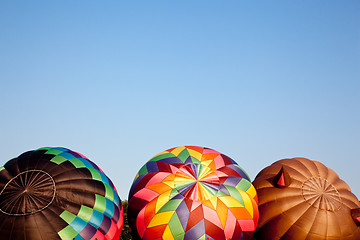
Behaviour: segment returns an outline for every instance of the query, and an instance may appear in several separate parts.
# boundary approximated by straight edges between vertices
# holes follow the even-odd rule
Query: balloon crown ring
[[[5,214],[10,215],[17,216],[21,216],[33,214],[41,211],[47,208],[53,201],[55,197],[56,189],[55,182],[51,176],[47,172],[40,170],[28,170],[20,173],[7,182],[0,194],[0,211]]]

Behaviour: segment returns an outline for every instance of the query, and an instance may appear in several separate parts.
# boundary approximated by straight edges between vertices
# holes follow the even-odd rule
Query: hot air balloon
[[[360,205],[358,200],[344,181],[340,179],[336,173],[319,162],[303,158],[293,158],[280,160],[265,168],[258,174],[253,183],[257,191],[259,202],[259,222],[254,239],[274,240],[279,239],[314,239],[331,240],[335,239],[350,240],[360,239],[360,229],[359,227],[360,213],[359,209]]]
[[[101,171],[99,167],[84,156],[78,153],[65,148],[56,147],[54,148],[46,147],[32,151],[26,152],[6,163],[0,170],[0,238],[5,240],[18,239],[45,240],[62,239],[66,240],[75,239],[107,240],[114,239],[118,240],[121,232],[123,221],[123,212],[121,202],[114,186],[110,179]]]
[[[185,146],[169,149],[151,158],[140,170],[136,176],[129,194],[128,218],[136,239],[162,239],[166,240],[177,239],[187,239],[191,240],[202,239],[213,239],[217,240],[226,239],[250,239],[257,225],[258,218],[257,199],[256,191],[247,175],[236,162],[225,155],[208,148],[193,146]]]

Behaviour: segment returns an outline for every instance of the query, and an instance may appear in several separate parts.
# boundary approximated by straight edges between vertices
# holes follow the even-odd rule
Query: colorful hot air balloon
[[[7,162],[0,170],[0,238],[7,240],[32,239],[30,240],[77,239],[118,240],[121,232],[123,221],[123,212],[121,202],[114,186],[110,179],[92,162],[82,155],[65,148],[53,148],[47,147],[24,153],[18,157]]]
[[[257,225],[258,218],[257,199],[256,192],[247,174],[230,158],[214,150],[208,148],[192,146],[186,146],[169,149],[153,157],[142,167],[136,176],[129,194],[128,218],[133,229],[134,237],[144,239],[162,239],[166,240],[177,239],[187,239],[191,240],[202,239],[213,239],[217,240],[226,239],[250,239]]]
[[[255,239],[271,240],[282,239],[305,239],[332,240],[336,239],[347,240],[360,240],[360,217],[359,202],[346,183],[340,179],[336,173],[319,162],[303,158],[293,158],[280,160],[265,168],[258,174],[253,183],[257,191],[259,202],[259,222],[258,227],[254,235]]]

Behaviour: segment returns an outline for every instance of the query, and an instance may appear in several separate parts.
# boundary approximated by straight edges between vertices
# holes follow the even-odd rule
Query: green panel
[[[175,157],[175,155],[171,153],[166,153],[162,154],[152,158],[152,159],[149,160],[149,162],[152,161],[157,161],[162,159]]]
[[[63,229],[62,230],[58,232],[58,234],[62,240],[71,240],[75,238],[78,234],[69,224],[68,226]]]
[[[251,183],[247,180],[243,178],[237,185],[236,187],[239,189],[244,190],[242,191],[246,191],[251,187]]]
[[[192,162],[195,163],[201,163],[201,161],[196,158],[192,156],[191,155]]]
[[[69,160],[76,168],[82,168],[86,167],[84,164],[81,160],[77,158],[74,158]]]
[[[197,178],[203,173],[204,165],[200,164],[197,165],[198,170],[196,174],[197,174]]]
[[[229,195],[221,191],[218,191],[216,194],[217,197],[226,196],[227,196]]]
[[[177,157],[184,163],[190,155],[187,149],[185,148]]]
[[[61,156],[56,156],[50,160],[52,161],[50,162],[53,162],[59,165],[60,164],[66,161],[67,161],[67,159]]]
[[[180,193],[176,190],[178,189],[172,189],[170,195],[170,199],[179,194]]]
[[[48,151],[44,153],[47,154],[57,155],[63,152],[64,151],[53,149],[52,150],[48,150]]]
[[[63,213],[61,213],[60,217],[66,222],[69,224],[75,219],[76,215],[73,214],[65,210]]]
[[[50,147],[43,147],[38,149],[34,150],[37,151],[48,150],[52,148]]]
[[[93,209],[83,205],[82,204],[79,212],[77,216],[81,218],[83,220],[87,222],[89,221],[92,216],[93,212]]]
[[[184,239],[185,232],[180,221],[176,212],[175,212],[170,220],[168,225],[169,225],[171,232],[175,239]]]
[[[1,171],[6,168],[2,167],[1,166],[0,171]]]
[[[105,197],[95,194],[95,201],[94,208],[92,208],[102,213],[104,213],[106,209],[106,201]]]
[[[113,201],[114,197],[114,192],[112,188],[108,184],[104,183],[105,189],[106,190],[105,194],[105,198],[109,199],[109,200]]]
[[[194,183],[196,181],[192,182],[187,182],[177,183],[175,184],[175,188],[182,188],[189,185]]]
[[[239,202],[244,206],[245,206],[244,200],[243,199],[241,195],[238,190],[234,187],[230,186],[225,186],[228,190],[230,194],[230,196],[237,200]]]
[[[100,175],[99,171],[93,168],[88,168],[88,169],[91,173],[93,179],[98,180],[102,182],[101,173]]]
[[[139,176],[144,175],[148,173],[147,167],[145,164],[139,171],[139,173],[138,171]]]
[[[179,205],[180,205],[183,200],[184,199],[173,199],[175,200],[171,200],[164,205],[159,211],[159,213],[162,212],[171,211],[175,211]]]

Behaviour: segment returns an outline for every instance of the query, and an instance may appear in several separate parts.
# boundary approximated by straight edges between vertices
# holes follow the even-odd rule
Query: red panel
[[[215,225],[211,222],[205,219],[205,230],[207,235],[208,235],[214,239],[225,239],[224,231],[222,229]]]
[[[194,150],[200,153],[203,153],[203,149],[205,149],[203,147],[193,146],[186,146],[186,148]]]
[[[153,201],[151,202],[146,206],[145,211],[145,216],[144,218],[145,226],[148,226],[150,222],[153,218],[155,214],[155,210],[157,201]]]
[[[142,237],[144,235],[146,228],[144,217],[145,209],[142,209],[139,213],[136,219],[136,225],[137,231],[140,237]]]
[[[156,226],[151,228],[146,229],[146,231],[142,239],[145,240],[149,240],[158,239],[156,238],[162,239],[163,234],[167,226],[167,224],[163,224],[165,225]]]
[[[189,219],[187,224],[186,231],[188,231],[190,229],[200,221],[204,218],[204,214],[203,212],[202,205],[199,205],[198,207],[191,212],[190,211]]]

